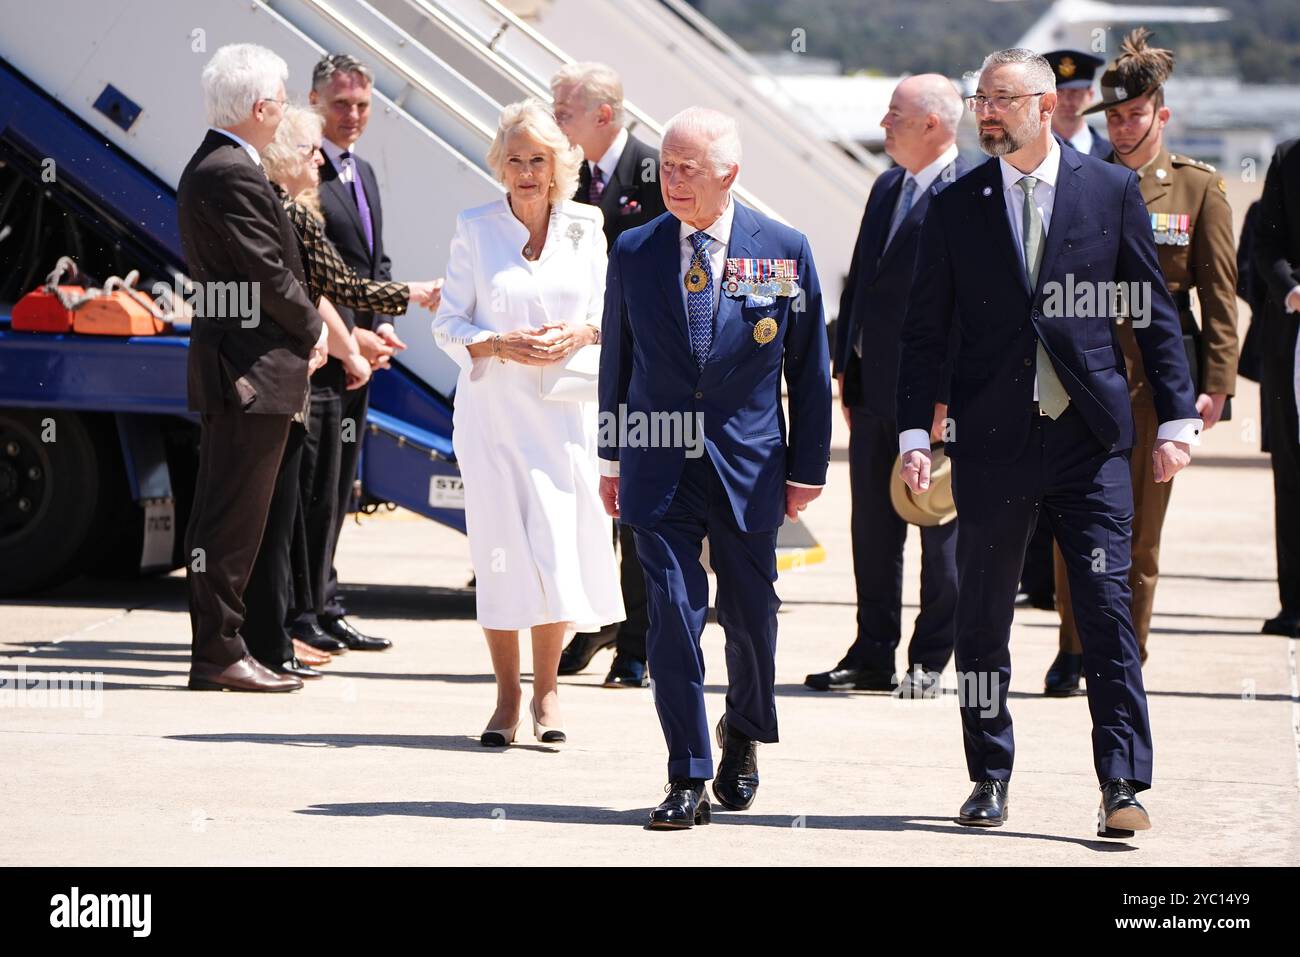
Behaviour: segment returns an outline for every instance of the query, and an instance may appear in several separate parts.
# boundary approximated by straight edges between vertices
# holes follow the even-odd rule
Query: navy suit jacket
[[[868,198],[847,279],[842,292],[834,353],[834,374],[845,376],[843,401],[847,405],[864,408],[878,417],[893,421],[895,414],[900,336],[907,309],[920,230],[932,194],[929,188],[918,196],[886,249],[884,245],[907,171],[901,167],[894,167],[878,177]],[[959,156],[935,181],[932,188],[940,191],[969,169],[969,164]],[[862,332],[862,355],[860,359],[852,349],[860,328]],[[944,381],[938,401],[946,402],[947,385]]]
[[[1150,320],[1135,331],[1160,422],[1198,417],[1177,311],[1161,274],[1147,210],[1135,175],[1126,168],[1063,148],[1054,204],[1039,271],[1038,289],[1031,290],[1008,218],[998,158],[990,159],[932,198],[923,229],[903,341],[898,394],[898,429],[929,429],[945,359],[953,367],[949,410],[956,436],[946,447],[949,456],[989,462],[1014,461],[1023,451],[1031,426],[1036,344],[1041,339],[1071,400],[1104,450],[1115,451],[1133,447],[1134,425],[1124,361],[1107,301],[1093,318],[1045,315],[1044,300],[1054,284],[1117,282],[1147,282],[1150,293]],[[960,327],[955,356],[947,356],[953,321]]]
[[[740,530],[754,532],[775,530],[783,522],[786,480],[823,486],[828,465],[831,429],[829,362],[820,285],[805,235],[734,202],[735,208],[727,258],[795,259],[802,297],[777,297],[771,306],[752,306],[721,291],[710,355],[701,370],[690,350],[680,265],[680,221],[669,213],[621,235],[610,252],[603,319],[599,393],[602,424],[623,410],[628,424],[660,412],[699,417],[705,449],[725,488]],[[683,444],[655,448],[640,442],[622,447],[622,435],[614,442],[601,441],[600,458],[619,462],[621,521],[632,526],[653,527],[671,503],[686,460]],[[763,345],[754,340],[755,325],[765,317],[777,321],[776,338]],[[789,426],[781,406],[782,373],[788,388]]]

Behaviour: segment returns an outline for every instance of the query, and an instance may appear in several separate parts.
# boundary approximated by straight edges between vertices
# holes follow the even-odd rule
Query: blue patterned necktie
[[[707,252],[710,236],[703,230],[693,233],[689,238],[695,250],[687,276],[697,267],[703,271],[706,280],[702,289],[698,291],[687,290],[686,300],[690,343],[692,353],[701,367],[705,364],[711,347],[713,302],[711,263]]]
[[[917,183],[909,174],[905,179],[899,200],[892,218],[884,249],[888,248],[904,219],[910,211]]]

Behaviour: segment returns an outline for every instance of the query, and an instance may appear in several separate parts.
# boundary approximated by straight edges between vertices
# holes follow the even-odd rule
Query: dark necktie
[[[591,177],[589,185],[589,202],[594,205],[598,204],[605,187],[604,176],[599,166],[592,165],[591,170]]]

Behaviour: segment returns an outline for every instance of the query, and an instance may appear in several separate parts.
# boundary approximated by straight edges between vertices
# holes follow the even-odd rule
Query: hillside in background
[[[807,55],[839,60],[846,72],[864,71],[888,75],[934,71],[954,76],[977,67],[987,52],[1013,44],[1051,4],[1046,0],[995,3],[989,0],[696,0],[695,5],[746,49],[757,54],[790,51],[794,29],[805,30]],[[1300,83],[1300,3],[1295,0],[1219,0],[1210,4],[1231,10],[1234,18],[1223,23],[1199,25],[1155,24],[1156,42],[1176,49],[1179,70],[1187,75],[1236,75],[1251,83]]]

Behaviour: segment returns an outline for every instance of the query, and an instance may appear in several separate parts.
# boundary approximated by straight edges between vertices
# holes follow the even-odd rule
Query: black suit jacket
[[[834,374],[844,374],[844,403],[891,421],[895,417],[900,336],[907,311],[920,228],[930,201],[930,188],[918,195],[887,249],[884,245],[907,171],[897,166],[878,177],[869,196],[854,251],[850,271],[842,293],[836,331]],[[970,168],[960,156],[935,181],[931,189],[941,191]],[[860,359],[852,348],[861,329],[863,354]],[[947,382],[942,380],[939,402],[946,402]]]
[[[391,261],[383,248],[383,215],[379,189],[373,169],[367,161],[353,154],[354,161],[364,189],[371,214],[374,245],[373,253],[367,243],[363,224],[350,185],[339,180],[340,172],[326,155],[324,164],[320,168],[321,183],[319,193],[327,237],[338,250],[347,264],[363,277],[383,281],[392,280]],[[356,325],[372,330],[376,320],[373,312],[352,310],[334,303],[345,323],[351,328]]]
[[[1036,345],[1041,340],[1069,397],[1102,448],[1114,452],[1133,447],[1135,430],[1124,361],[1108,299],[1089,317],[1055,313],[1045,300],[1057,289],[1093,287],[1102,282],[1147,282],[1150,293],[1150,321],[1134,328],[1160,422],[1198,417],[1178,313],[1160,270],[1149,217],[1134,173],[1121,166],[1062,148],[1055,197],[1036,288],[1031,290],[1008,217],[998,158],[988,160],[933,197],[923,227],[903,339],[898,396],[898,429],[930,429],[945,359],[953,365],[949,411],[956,437],[947,446],[948,455],[987,462],[1009,462],[1022,455],[1032,424]],[[948,356],[954,323],[960,338],[953,355]]]
[[[272,414],[293,414],[303,410],[308,390],[307,361],[321,331],[321,320],[303,285],[305,278],[294,230],[262,169],[234,139],[210,130],[181,175],[177,193],[177,213],[182,247],[191,277],[203,286],[200,315],[194,316],[188,356],[188,403],[191,411],[206,413],[233,411]],[[234,308],[220,308],[210,293],[225,284],[256,283],[261,308],[255,322],[247,326]]]
[[[1293,380],[1295,346],[1300,313],[1286,313],[1285,302],[1286,295],[1300,283],[1300,139],[1293,139],[1278,146],[1267,173],[1259,208],[1254,237],[1255,265],[1267,288],[1264,313],[1251,322],[1261,321],[1260,346],[1264,376],[1273,384],[1281,385]]]
[[[617,163],[613,177],[606,184],[597,206],[602,210],[607,247],[612,248],[614,241],[626,230],[645,224],[666,212],[659,180],[658,152],[629,134],[625,148]],[[573,198],[581,203],[588,203],[590,172],[588,163],[584,161],[581,166],[579,184]]]

